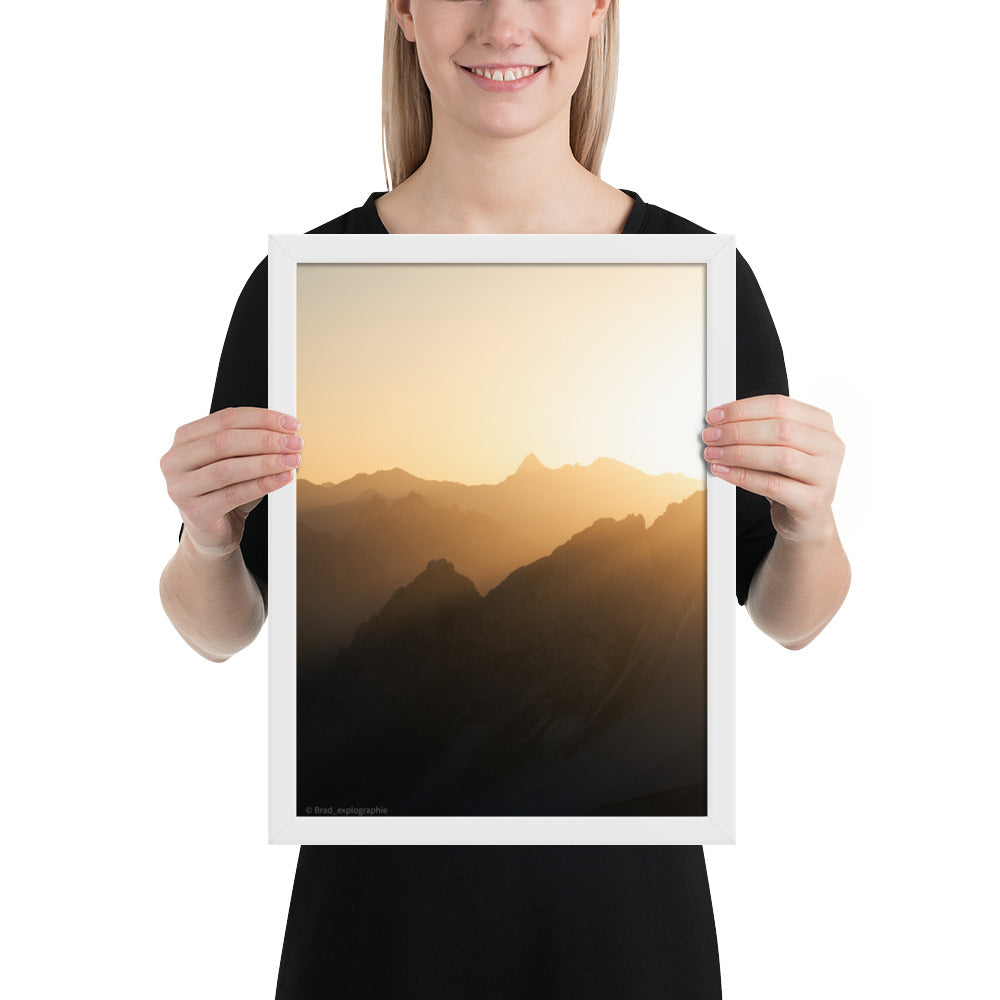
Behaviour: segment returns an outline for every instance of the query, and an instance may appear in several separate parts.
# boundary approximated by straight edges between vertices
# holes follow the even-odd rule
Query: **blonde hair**
[[[420,69],[415,44],[407,40],[394,15],[390,0],[386,0],[382,85],[383,160],[387,189],[392,189],[413,173],[425,159],[430,146],[432,126],[430,94]],[[598,35],[590,39],[587,57],[579,85],[571,100],[570,115],[570,144],[573,155],[581,165],[598,177],[611,126],[617,85],[619,46],[618,0],[611,0]]]

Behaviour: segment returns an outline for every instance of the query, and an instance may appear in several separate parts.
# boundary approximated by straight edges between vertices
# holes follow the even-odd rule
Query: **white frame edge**
[[[268,827],[270,844],[733,844],[735,833],[735,678],[734,672],[735,488],[706,473],[708,524],[733,526],[727,531],[709,530],[707,540],[708,804],[706,817],[586,816],[588,835],[581,836],[579,816],[514,816],[458,817],[387,816],[297,817],[295,789],[296,539],[296,481],[268,495],[269,635],[269,738]],[[287,347],[296,343],[296,278],[298,263],[706,263],[706,399],[709,406],[735,399],[736,246],[733,234],[518,234],[394,234],[270,234],[268,258],[268,407],[293,414],[297,411],[295,353]],[[280,670],[278,663],[290,661],[293,669]]]

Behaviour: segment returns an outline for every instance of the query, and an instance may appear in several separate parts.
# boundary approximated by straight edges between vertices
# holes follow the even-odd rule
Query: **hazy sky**
[[[704,479],[700,437],[706,408],[704,386],[705,265],[648,263],[520,264],[335,264],[298,264],[297,411],[305,444],[300,475],[314,482],[339,482],[357,473],[400,467],[422,478],[494,484],[513,472],[530,451],[549,468],[609,456],[651,473],[678,472]]]

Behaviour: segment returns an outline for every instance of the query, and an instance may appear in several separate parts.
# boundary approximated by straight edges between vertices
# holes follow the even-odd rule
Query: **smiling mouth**
[[[462,66],[461,68],[482,78],[500,82],[510,82],[532,76],[548,65],[539,66],[523,66],[491,69]]]

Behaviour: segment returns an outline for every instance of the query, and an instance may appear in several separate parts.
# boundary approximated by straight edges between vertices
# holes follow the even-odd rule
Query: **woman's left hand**
[[[716,477],[769,499],[774,529],[787,541],[794,543],[828,538],[834,529],[832,504],[845,451],[844,444],[834,431],[832,417],[826,411],[783,395],[776,394],[742,398],[712,409],[705,417],[709,425],[701,434],[706,446],[703,453]]]

